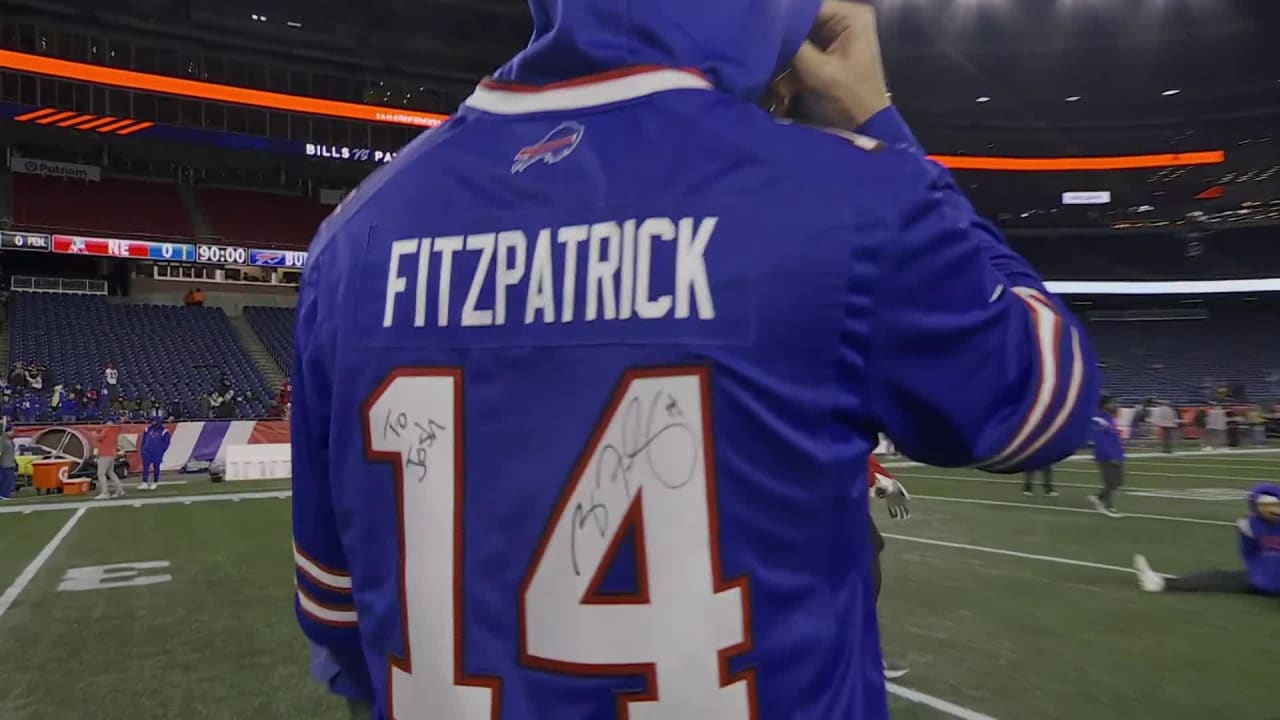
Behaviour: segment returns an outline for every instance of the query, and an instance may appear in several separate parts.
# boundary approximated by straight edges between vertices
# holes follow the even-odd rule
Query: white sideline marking
[[[1258,459],[1252,456],[1261,455],[1280,454],[1280,448],[1266,448],[1262,449],[1239,450],[1187,451],[1170,454],[1155,452],[1127,453],[1126,460],[1159,458],[1170,460],[1192,460],[1196,459],[1217,460]],[[924,466],[924,464],[904,458],[889,461],[882,464],[887,468],[903,468]],[[1094,462],[1092,454],[1077,454],[1066,458],[1061,462]]]
[[[214,493],[203,495],[193,495],[149,498],[140,500],[109,500],[103,501],[93,500],[33,506],[0,507],[0,514],[38,511],[53,511],[77,509],[120,507],[128,505],[140,506],[145,505],[175,504],[179,503],[186,504],[205,502],[234,501],[270,498],[286,498],[292,495],[291,490],[280,490],[239,493]]]
[[[1236,475],[1204,474],[1192,474],[1180,472],[1175,473],[1132,470],[1126,467],[1125,475],[1188,478],[1218,480],[1252,481],[1256,482],[1258,478],[1242,478]],[[1096,469],[1092,468],[1058,467],[1054,466],[1055,471],[1078,473],[1097,473]]]
[[[1099,514],[1097,510],[1082,508],[1065,507],[1008,501],[1001,501],[912,494],[913,499],[933,500],[999,506],[1004,506],[1053,511]],[[1134,518],[1183,522],[1213,525],[1235,526],[1235,522],[1230,522],[1196,518],[1163,515],[1131,513],[1125,512],[1123,518]]]
[[[955,704],[927,694],[901,686],[892,682],[886,682],[886,688],[889,693],[915,703],[924,705],[961,720],[996,720],[993,717]]]
[[[907,472],[903,476],[908,479],[921,478],[926,479],[947,480],[961,482],[976,482],[993,484],[1016,485],[1024,485],[1024,481],[992,477],[983,477],[931,474]],[[1096,489],[1100,488],[1100,483],[1090,484],[1079,483],[1059,482],[1055,478],[1054,487],[1067,487],[1087,489]],[[1041,485],[1038,476],[1033,485],[1038,491]],[[912,497],[917,496],[912,492]]]
[[[0,616],[3,616],[42,567],[50,558],[56,549],[87,511],[87,507],[80,507],[14,581],[12,585],[0,596]]]
[[[898,540],[959,549],[969,550],[1025,559],[1037,560],[1062,564],[1121,572],[1133,574],[1134,570],[1130,568],[1050,556],[1025,553],[997,548],[936,540],[884,533],[884,537]],[[1166,574],[1160,574],[1164,577],[1174,577]]]
[[[984,477],[915,473],[908,471],[903,474],[904,478],[909,479],[919,478],[924,479],[953,481],[963,483],[981,483],[1024,486],[1024,481],[989,477]],[[1137,487],[1126,485],[1119,492],[1127,494],[1168,492],[1178,490],[1185,490],[1185,488],[1165,488]],[[1082,483],[1060,482],[1055,479],[1054,484],[1055,488],[1076,488],[1092,490],[1096,490],[1101,487],[1101,483]],[[1038,476],[1032,484],[1038,492],[1041,486]],[[1222,476],[1222,479],[1241,480],[1243,478]],[[1258,479],[1244,478],[1246,482],[1258,483]],[[1227,488],[1248,493],[1246,488]],[[1207,477],[1206,476],[1179,475],[1175,477]],[[1150,473],[1166,477],[1170,476],[1166,474]],[[1136,474],[1126,470],[1126,475]],[[1189,499],[1187,498],[1170,498],[1174,499]]]

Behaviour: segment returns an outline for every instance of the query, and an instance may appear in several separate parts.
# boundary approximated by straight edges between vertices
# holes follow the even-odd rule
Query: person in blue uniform
[[[171,436],[161,417],[153,416],[143,432],[140,451],[143,463],[140,490],[156,490],[158,486],[161,464],[171,441]]]

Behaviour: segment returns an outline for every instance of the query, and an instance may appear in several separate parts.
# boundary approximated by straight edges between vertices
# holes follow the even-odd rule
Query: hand
[[[809,39],[802,46],[793,63],[795,79],[804,92],[812,114],[824,124],[854,131],[876,114],[890,105],[876,22],[876,11],[871,4],[838,0],[824,0]]]
[[[877,474],[874,492],[876,497],[885,500],[890,517],[895,520],[903,520],[910,517],[910,510],[909,506],[910,496],[903,485],[895,479],[887,476]]]

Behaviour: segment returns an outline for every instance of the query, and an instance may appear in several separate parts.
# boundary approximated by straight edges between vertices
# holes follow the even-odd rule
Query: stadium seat
[[[246,306],[243,310],[245,318],[272,355],[277,364],[287,373],[291,365],[294,345],[295,308]]]
[[[13,179],[14,221],[18,226],[88,233],[113,233],[147,235],[172,238],[188,238],[194,235],[193,226],[179,195],[177,186],[172,183],[122,179],[104,179],[99,182],[88,182],[16,173]]]
[[[1127,398],[1155,397],[1176,402],[1200,402],[1210,399],[1218,387],[1242,385],[1248,398],[1255,401],[1280,395],[1280,368],[1268,359],[1280,356],[1280,339],[1262,330],[1272,323],[1267,316],[1252,317],[1244,315],[1199,320],[1116,322],[1093,322],[1088,325],[1088,331],[1099,358],[1105,364],[1103,375],[1108,392]]]
[[[154,397],[164,405],[178,399],[186,408],[188,416],[194,416],[201,395],[217,388],[222,376],[229,377],[237,393],[252,392],[252,399],[237,405],[237,417],[264,417],[271,396],[268,384],[245,352],[221,308],[126,304],[108,302],[100,297],[14,293],[9,300],[10,361],[41,362],[50,366],[53,382],[47,382],[40,398],[38,419],[49,420],[48,399],[54,381],[68,387],[101,388],[104,365],[113,360],[120,371],[120,393],[127,399]]]
[[[280,247],[304,249],[308,246],[318,226],[333,208],[309,200],[299,196],[218,188],[203,188],[198,193],[199,201],[215,233],[231,244],[259,247]]]

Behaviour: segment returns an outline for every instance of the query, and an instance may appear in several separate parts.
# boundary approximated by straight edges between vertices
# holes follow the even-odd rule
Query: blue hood
[[[1250,493],[1249,502],[1249,506],[1251,513],[1256,512],[1256,507],[1257,501],[1261,496],[1266,495],[1280,499],[1280,486],[1273,484],[1263,483],[1255,486]]]
[[[493,75],[499,81],[538,86],[626,67],[648,65],[694,68],[702,72],[718,89],[750,101],[758,99],[774,76],[791,62],[815,22],[821,0],[529,0],[535,27],[530,45]]]

